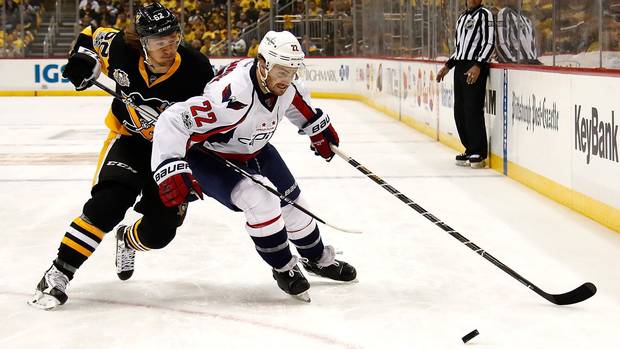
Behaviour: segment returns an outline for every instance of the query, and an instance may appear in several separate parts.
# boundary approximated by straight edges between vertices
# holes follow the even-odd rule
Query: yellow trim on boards
[[[24,90],[8,90],[6,91],[0,91],[0,97],[6,97],[27,96],[31,97],[36,96],[110,96],[106,92],[99,90],[76,91],[66,90],[32,90],[28,91]]]
[[[36,91],[0,91],[0,96],[5,97],[17,97],[28,96],[33,97],[31,96],[36,96]]]

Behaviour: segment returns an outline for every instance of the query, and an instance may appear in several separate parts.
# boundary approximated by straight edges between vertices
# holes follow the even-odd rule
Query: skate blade
[[[40,291],[36,291],[35,295],[26,303],[30,306],[41,310],[51,310],[59,306],[60,302],[54,297],[50,295],[44,293]]]
[[[456,160],[455,163],[457,166],[461,166],[465,167],[469,166],[469,164],[467,160]]]
[[[481,169],[486,167],[486,165],[485,161],[481,161],[483,162],[472,163],[470,164],[471,168],[477,169]]]
[[[291,295],[292,297],[296,299],[310,304],[311,300],[308,290],[297,295]]]

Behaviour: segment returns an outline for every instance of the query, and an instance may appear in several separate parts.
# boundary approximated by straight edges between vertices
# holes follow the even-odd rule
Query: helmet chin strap
[[[272,93],[272,92],[268,87],[266,82],[270,69],[268,68],[267,67],[265,62],[265,69],[266,71],[265,76],[262,75],[260,67],[260,62],[259,65],[257,68],[257,74],[261,85],[268,93]]]
[[[140,41],[144,54],[145,60],[144,58],[144,62],[149,68],[154,69],[154,66],[150,63],[149,58],[149,56],[146,48],[146,44],[141,37]]]

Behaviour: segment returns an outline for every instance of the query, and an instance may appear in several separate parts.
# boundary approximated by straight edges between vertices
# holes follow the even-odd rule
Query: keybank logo
[[[618,139],[618,134],[619,126],[615,121],[615,113],[612,109],[610,117],[600,116],[597,108],[592,106],[590,115],[586,115],[587,111],[582,114],[582,105],[575,105],[574,128],[575,133],[574,136],[575,149],[586,155],[586,164],[590,163],[591,159],[596,157],[614,162],[619,162]]]
[[[43,83],[41,82],[50,83],[66,83],[70,81],[68,79],[62,78],[61,74],[65,66],[64,65],[60,66],[57,64],[49,64],[43,65],[39,64],[35,64],[34,69],[34,77],[35,83]]]

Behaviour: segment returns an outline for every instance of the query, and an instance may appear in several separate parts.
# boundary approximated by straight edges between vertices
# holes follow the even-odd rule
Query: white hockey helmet
[[[274,65],[281,65],[287,67],[298,68],[302,66],[304,58],[304,53],[301,45],[295,36],[291,33],[287,31],[275,32],[277,31],[268,31],[261,41],[258,48],[258,54],[265,60],[267,71],[268,72],[272,69]]]

